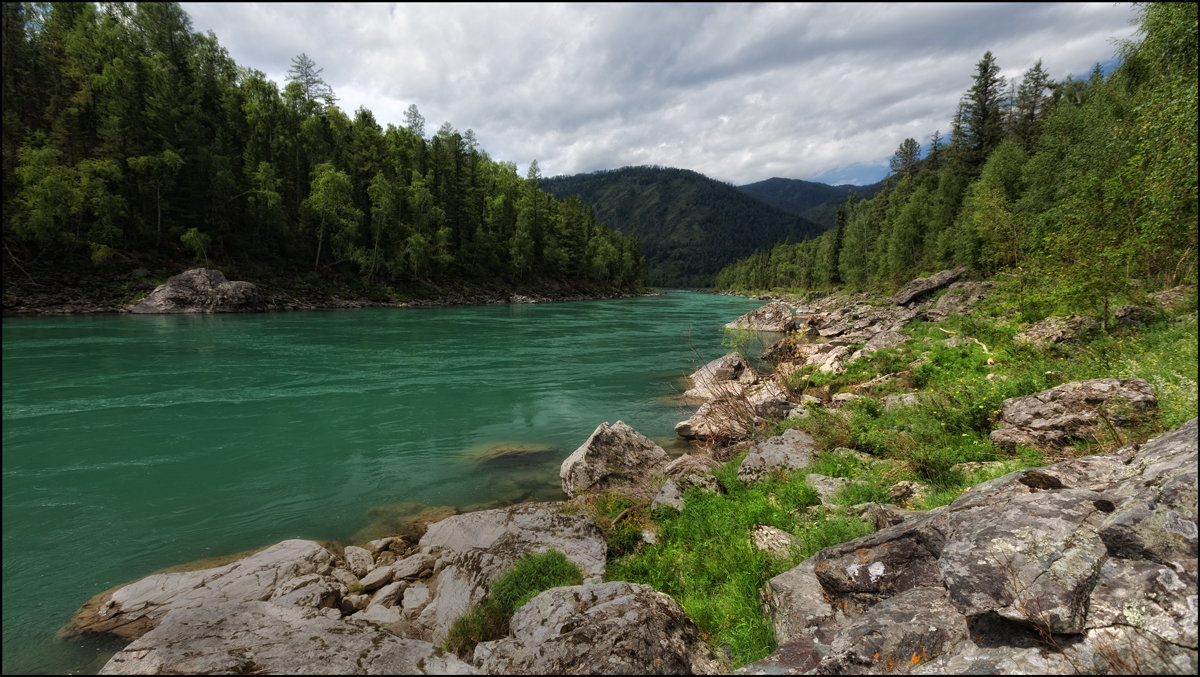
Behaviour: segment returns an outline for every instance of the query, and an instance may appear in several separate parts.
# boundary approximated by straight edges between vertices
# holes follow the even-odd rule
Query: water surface
[[[748,299],[688,293],[608,301],[422,309],[389,309],[248,315],[99,316],[3,319],[3,672],[47,674],[96,669],[97,644],[57,642],[52,635],[93,594],[168,566],[268,545],[289,537],[348,541],[378,535],[396,515],[423,505],[469,509],[499,502],[562,498],[556,469],[600,422],[622,420],[665,446],[675,444],[672,427],[691,411],[677,399],[683,374],[722,353],[720,325],[762,304]]]

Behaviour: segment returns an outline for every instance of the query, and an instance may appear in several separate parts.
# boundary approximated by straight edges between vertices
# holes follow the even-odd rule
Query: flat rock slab
[[[966,274],[967,269],[964,265],[954,269],[942,271],[926,278],[916,278],[910,282],[893,297],[893,301],[898,305],[904,305],[921,296],[954,282]]]
[[[330,571],[334,556],[314,541],[287,540],[225,566],[188,572],[154,574],[97,597],[84,606],[60,633],[66,637],[106,633],[129,639],[139,637],[152,628],[169,612],[176,609],[200,607],[223,602],[245,602],[270,598],[280,584],[308,574],[324,574]]]
[[[313,610],[255,601],[178,609],[166,615],[158,627],[113,656],[99,674],[479,674],[477,669],[427,642],[401,638],[368,624],[335,620]]]
[[[1002,403],[999,426],[990,435],[991,442],[999,446],[1011,448],[1018,444],[1039,447],[1061,447],[1076,439],[1090,437],[1101,430],[1105,420],[1116,426],[1124,426],[1140,420],[1157,408],[1157,400],[1149,383],[1141,379],[1104,378],[1068,383],[1031,395],[1007,399]]]
[[[476,664],[487,674],[715,674],[724,671],[693,622],[673,599],[649,586],[620,581],[606,583],[555,588],[541,593],[513,614],[509,638],[479,644],[474,655]]]

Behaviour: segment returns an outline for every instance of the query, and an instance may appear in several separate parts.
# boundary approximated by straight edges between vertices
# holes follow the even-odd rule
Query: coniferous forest
[[[542,190],[536,160],[522,178],[513,163],[492,160],[470,131],[458,132],[448,122],[430,134],[416,105],[409,106],[403,126],[381,125],[367,108],[344,114],[319,66],[303,53],[294,58],[283,90],[255,69],[235,64],[213,35],[193,32],[186,12],[173,3],[3,3],[3,235],[6,272],[30,277],[30,270],[80,271],[97,276],[108,270],[201,263],[264,274],[351,278],[364,283],[438,287],[447,283],[505,282],[516,287],[568,281],[578,289],[635,290],[643,285],[643,263],[636,241],[596,222],[591,209],[572,199],[557,200]]]
[[[885,288],[940,269],[964,264],[984,276],[1004,274],[1034,317],[1037,307],[1060,304],[1105,316],[1111,300],[1148,284],[1158,288],[1197,280],[1197,7],[1193,2],[1144,5],[1137,38],[1119,46],[1118,66],[1105,76],[1098,65],[1087,78],[1052,82],[1039,61],[1017,82],[1007,82],[990,51],[976,64],[972,87],[963,95],[948,137],[935,132],[927,149],[908,138],[896,150],[884,188],[869,201],[848,201],[838,212],[836,227],[811,240],[774,247],[724,268],[714,282],[721,289],[799,288],[808,290]]]

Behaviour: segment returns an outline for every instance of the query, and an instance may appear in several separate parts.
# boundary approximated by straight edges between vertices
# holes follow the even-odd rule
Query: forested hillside
[[[558,280],[596,289],[636,289],[643,281],[642,260],[634,241],[595,221],[590,209],[571,199],[557,200],[542,190],[536,161],[522,178],[513,163],[494,160],[478,146],[473,131],[458,132],[448,122],[429,135],[416,105],[410,107],[402,125],[382,124],[364,107],[347,116],[317,64],[303,54],[296,56],[283,91],[260,71],[234,63],[213,35],[192,32],[188,15],[176,4],[3,3],[3,230],[5,275],[50,284],[64,271],[97,275],[145,265],[163,267],[194,262],[263,272],[347,277],[374,284],[395,282],[435,287],[447,283],[485,281],[531,286]]]
[[[853,195],[856,199],[870,199],[884,186],[882,182],[865,186],[858,186],[846,184],[834,186],[817,182],[776,177],[746,185],[738,186],[739,190],[768,204],[799,215],[828,229],[835,227],[837,210]]]
[[[1098,66],[1088,78],[1053,82],[1038,62],[1011,89],[990,51],[976,65],[973,86],[964,95],[945,143],[938,134],[926,150],[911,138],[902,143],[891,162],[892,172],[879,195],[841,210],[836,228],[811,241],[777,246],[726,268],[716,278],[717,288],[754,289],[785,287],[809,289],[886,287],[940,269],[965,263],[981,275],[1005,274],[1028,309],[1057,303],[1106,316],[1110,300],[1143,289],[1197,281],[1197,5],[1165,3],[1143,6],[1138,39],[1119,46],[1120,65],[1105,77]]]
[[[738,258],[778,242],[802,240],[822,233],[822,227],[803,218],[773,207],[747,195],[732,186],[684,169],[642,166],[546,179],[545,186],[548,191],[561,198],[576,197],[595,208],[596,218],[639,240],[651,284],[659,286],[705,287],[711,284],[713,274]]]

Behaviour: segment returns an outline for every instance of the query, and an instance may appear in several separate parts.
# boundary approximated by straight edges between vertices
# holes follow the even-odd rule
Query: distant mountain
[[[766,203],[800,216],[819,224],[827,229],[836,226],[836,211],[846,200],[848,194],[853,191],[858,199],[870,199],[882,188],[883,182],[865,186],[845,185],[831,186],[826,184],[795,179],[772,178],[766,180],[737,187],[741,191]]]
[[[641,166],[543,179],[542,188],[560,199],[574,194],[594,209],[597,219],[625,234],[637,234],[645,260],[649,281],[653,286],[709,287],[715,273],[731,262],[786,241],[795,242],[818,235],[828,228],[755,198],[730,185],[684,169]]]

